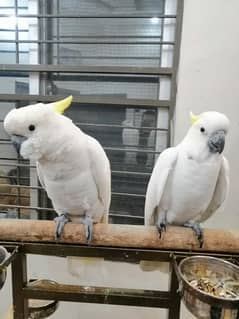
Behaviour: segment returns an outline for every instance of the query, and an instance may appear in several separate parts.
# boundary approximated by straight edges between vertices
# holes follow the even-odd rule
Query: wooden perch
[[[131,225],[99,224],[94,225],[94,231],[92,245],[137,248],[172,249],[175,250],[192,250],[218,252],[226,252],[239,253],[239,232],[215,229],[204,229],[204,244],[201,250],[195,234],[191,229],[180,227],[169,226],[160,240],[156,227],[148,227]],[[55,242],[54,233],[55,225],[54,221],[2,219],[0,222],[0,241],[35,242]],[[80,244],[85,244],[84,229],[83,225],[77,224],[69,223],[65,225],[64,231],[59,242],[63,243]]]

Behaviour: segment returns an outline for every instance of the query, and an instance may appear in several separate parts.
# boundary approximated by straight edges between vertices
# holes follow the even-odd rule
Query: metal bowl
[[[50,316],[57,310],[59,303],[58,301],[54,301],[33,299],[29,299],[29,319],[40,319],[47,318]],[[30,285],[39,287],[40,286],[42,287],[57,286],[57,284],[55,281],[47,280],[35,280],[31,282],[30,281]]]
[[[6,280],[7,274],[7,269],[4,265],[5,262],[9,255],[9,254],[6,249],[2,246],[0,246],[0,289],[2,288]]]
[[[239,319],[239,297],[218,297],[203,291],[195,287],[191,284],[192,280],[202,278],[204,273],[210,274],[214,279],[218,279],[218,284],[222,283],[224,279],[231,277],[234,283],[239,283],[239,267],[227,261],[218,258],[203,256],[194,256],[183,259],[179,264],[177,271],[182,291],[183,301],[190,312],[199,319]]]

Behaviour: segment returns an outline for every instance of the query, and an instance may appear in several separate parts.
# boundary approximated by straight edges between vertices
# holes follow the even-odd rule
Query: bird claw
[[[89,245],[91,243],[93,235],[93,221],[91,217],[87,216],[84,216],[86,217],[82,219],[82,222],[84,226],[85,230],[86,243]]]
[[[166,224],[162,222],[156,225],[159,235],[160,240],[162,237],[162,233],[165,232],[166,232]]]
[[[58,216],[53,220],[56,222],[55,231],[55,238],[57,241],[60,237],[63,231],[65,225],[68,221],[68,219],[67,214],[64,213],[59,216]]]
[[[204,242],[203,237],[203,230],[200,224],[198,223],[188,222],[184,224],[184,227],[187,227],[192,228],[195,233],[196,233],[198,241],[199,241],[199,247],[202,248]]]

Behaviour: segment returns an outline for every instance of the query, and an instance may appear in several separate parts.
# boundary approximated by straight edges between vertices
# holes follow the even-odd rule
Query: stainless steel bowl
[[[53,314],[57,309],[59,305],[59,301],[54,301],[33,299],[29,299],[29,319],[42,319],[47,318]],[[57,286],[57,282],[49,280],[35,280],[30,283],[31,286],[44,287],[54,286],[55,287]]]
[[[210,273],[214,278],[218,278],[218,282],[222,281],[226,278],[232,277],[233,283],[239,283],[239,267],[227,261],[218,258],[203,256],[195,256],[191,257],[188,257],[182,260],[179,264],[178,269],[176,269],[178,276],[180,285],[182,290],[183,300],[186,306],[191,313],[199,319],[239,319],[239,297],[228,298],[214,296],[197,288],[196,288],[190,283],[194,279],[199,278],[205,273]]]
[[[9,255],[9,254],[6,249],[2,246],[0,246],[0,289],[2,288],[6,280],[7,274],[7,267],[4,266],[4,264]]]

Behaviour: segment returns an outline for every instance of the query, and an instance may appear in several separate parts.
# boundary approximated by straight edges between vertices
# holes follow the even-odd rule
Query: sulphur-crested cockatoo
[[[65,224],[69,221],[83,223],[85,227],[86,240],[89,244],[92,238],[93,223],[103,222],[107,222],[111,196],[111,174],[109,161],[102,147],[97,140],[81,131],[70,119],[61,114],[71,104],[72,98],[71,96],[60,101],[46,104],[41,103],[11,110],[6,116],[4,120],[4,127],[7,133],[11,136],[13,143],[20,154],[27,159],[35,160],[39,179],[52,202],[54,208],[59,216],[55,218],[56,225],[55,234],[56,238],[59,238],[63,229]]]
[[[201,245],[203,244],[203,235],[200,223],[206,220],[221,206],[225,199],[228,192],[229,182],[229,166],[227,160],[222,154],[225,143],[225,137],[229,128],[229,120],[225,115],[217,112],[205,112],[197,116],[191,114],[192,127],[191,126],[182,142],[175,147],[168,148],[161,153],[157,160],[147,187],[145,206],[145,225],[156,225],[160,235],[166,229],[166,225],[169,224],[191,227],[196,233]],[[147,263],[144,265],[152,265],[152,263]],[[151,271],[151,266],[147,268]]]

